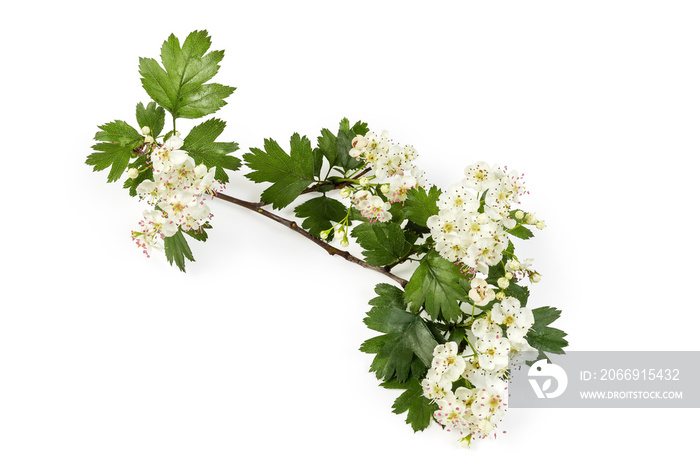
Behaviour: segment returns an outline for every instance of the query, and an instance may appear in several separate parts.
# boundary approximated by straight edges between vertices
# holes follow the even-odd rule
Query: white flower
[[[488,283],[482,278],[474,278],[471,282],[471,288],[469,292],[469,298],[473,301],[476,306],[484,306],[486,305],[495,298],[495,293],[493,289],[489,287]]]
[[[416,186],[416,179],[411,175],[405,175],[392,178],[389,184],[388,196],[391,203],[398,202],[403,202],[407,199],[408,190]]]
[[[502,337],[502,330],[500,326],[492,320],[489,313],[486,317],[477,319],[472,325],[471,329],[473,334],[478,338],[483,338],[486,334],[491,333],[495,333]]]
[[[433,352],[433,360],[428,375],[429,378],[438,379],[438,378],[452,382],[456,381],[461,375],[466,367],[466,363],[463,357],[458,354],[458,347],[456,343],[452,342],[448,342],[445,344],[436,346]]]
[[[357,207],[363,217],[367,218],[371,222],[377,221],[384,222],[391,220],[392,214],[388,211],[391,207],[390,203],[384,201],[378,196],[371,195],[365,198],[364,198],[357,203]]]
[[[494,173],[486,162],[479,162],[465,168],[464,173],[466,178],[463,181],[464,186],[475,190],[481,192],[491,188],[496,180]]]
[[[488,371],[495,371],[507,367],[510,350],[510,345],[507,339],[503,338],[498,334],[494,332],[486,333],[483,337],[477,339],[475,346],[479,360],[479,365],[484,369]]]
[[[475,194],[461,184],[454,184],[439,196],[438,206],[442,209],[458,209],[467,212],[476,212],[479,207],[479,201]]]
[[[451,392],[452,382],[443,378],[436,378],[426,377],[421,383],[423,390],[423,396],[432,400],[442,399],[449,392]]]
[[[507,329],[506,333],[509,340],[521,342],[534,323],[534,316],[531,310],[527,308],[522,308],[519,301],[513,297],[508,297],[501,302],[493,305],[490,316],[493,321],[500,325],[506,325]]]
[[[447,431],[455,431],[462,437],[469,434],[467,420],[470,414],[466,402],[457,398],[455,394],[450,391],[443,398],[436,401],[438,409],[434,414],[435,419],[442,425],[445,426]]]

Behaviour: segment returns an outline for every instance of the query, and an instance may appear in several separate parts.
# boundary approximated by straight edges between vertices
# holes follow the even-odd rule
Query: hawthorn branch
[[[267,203],[259,202],[251,202],[239,199],[222,193],[217,193],[216,198],[229,202],[257,213],[287,227],[308,239],[325,250],[331,255],[337,255],[352,263],[368,269],[373,270],[395,281],[404,289],[408,281],[396,275],[392,274],[389,267],[379,267],[370,265],[364,261],[354,256],[347,251],[341,250],[334,247],[322,240],[315,237],[302,228],[294,221],[286,219],[262,208]]]

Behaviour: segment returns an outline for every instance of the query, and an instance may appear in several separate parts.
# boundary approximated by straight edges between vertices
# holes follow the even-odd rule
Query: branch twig
[[[285,226],[307,238],[325,250],[331,255],[336,255],[341,257],[348,261],[368,269],[373,270],[395,281],[405,288],[408,281],[391,273],[389,268],[373,266],[345,251],[336,248],[322,240],[315,237],[302,228],[295,222],[279,216],[262,208],[267,204],[260,202],[256,203],[243,200],[222,193],[218,193],[216,198],[235,204],[257,213]]]

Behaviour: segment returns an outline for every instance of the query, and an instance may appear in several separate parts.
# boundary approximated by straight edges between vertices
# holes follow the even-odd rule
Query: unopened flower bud
[[[546,226],[544,221],[540,220],[535,224],[537,228],[541,230],[545,228],[545,226]]]
[[[390,186],[387,184],[383,184],[385,185],[382,185],[380,189],[381,189],[382,193],[387,194],[390,190]]]
[[[525,215],[523,211],[519,210],[517,211],[516,211],[514,215],[516,219],[521,220],[523,219]]]
[[[369,185],[369,180],[368,178],[363,176],[359,180],[360,185],[363,187],[365,187]]]
[[[536,224],[538,221],[535,215],[536,214],[528,213],[525,217],[525,223],[530,224]]]
[[[509,218],[507,218],[502,221],[504,227],[509,230],[515,228],[515,227],[517,224],[516,220]]]
[[[329,232],[327,231],[322,231],[319,236],[322,240],[326,240],[328,238]]]
[[[341,247],[347,247],[349,246],[349,242],[347,238],[343,238],[340,243]]]
[[[529,278],[532,283],[539,283],[541,280],[541,276],[539,273],[535,272],[536,273],[532,273]]]
[[[504,289],[508,288],[509,284],[509,280],[505,277],[500,277],[497,281],[498,286],[503,289]]]
[[[134,168],[130,168],[127,173],[129,178],[131,179],[135,179],[139,176],[139,172],[138,169]]]
[[[513,274],[510,272],[506,272],[505,277],[507,280],[511,280],[513,278]]]
[[[495,298],[499,301],[503,301],[506,297],[505,293],[503,291],[499,291],[501,292],[496,293]]]
[[[346,188],[342,188],[339,192],[341,198],[347,198],[350,196],[351,192],[351,191],[349,188],[345,187]]]
[[[152,143],[154,142],[154,138],[151,136],[149,135],[144,138],[144,142],[148,143]]]
[[[150,128],[147,126],[143,126],[141,130],[142,134],[146,135],[150,134]]]

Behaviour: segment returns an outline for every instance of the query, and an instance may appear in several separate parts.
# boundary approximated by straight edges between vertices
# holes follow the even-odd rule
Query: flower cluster
[[[489,364],[492,370],[486,370],[479,364],[487,362],[478,359],[473,356],[466,358],[458,353],[458,344],[451,342],[436,346],[433,355],[433,361],[426,377],[422,382],[424,396],[434,401],[439,406],[434,415],[435,419],[449,431],[459,434],[461,445],[468,446],[473,438],[483,438],[491,433],[503,419],[507,406],[507,383],[500,374],[507,366],[509,348],[505,347],[505,358],[502,357],[503,346],[497,335],[494,334],[483,340],[484,344],[493,345],[498,356],[492,359]],[[466,382],[460,385],[453,391],[453,384],[463,378]]]
[[[204,226],[211,216],[209,206],[204,202],[224,187],[214,178],[215,167],[208,169],[204,164],[196,165],[194,159],[181,149],[183,142],[178,136],[171,136],[162,146],[151,142],[149,158],[153,174],[153,180],[148,179],[141,182],[136,189],[139,196],[154,206],[154,210],[144,211],[144,218],[139,224],[141,228],[132,232],[132,237],[138,246],[142,248],[144,253],[148,256],[152,247],[161,247],[157,240],[172,236],[180,229],[184,231],[199,230]],[[139,174],[135,168],[129,171],[129,177],[136,178]],[[142,131],[147,134],[147,127]]]
[[[392,142],[388,136],[388,132],[384,131],[379,135],[373,132],[368,132],[365,136],[357,135],[352,142],[353,147],[350,151],[349,155],[370,165],[374,171],[373,179],[380,183],[380,190],[386,199],[366,189],[370,184],[369,178],[364,178],[359,181],[362,188],[354,193],[352,199],[353,203],[363,216],[371,221],[388,222],[392,217],[389,210],[393,202],[404,202],[410,189],[425,183],[423,172],[412,163],[418,155],[416,150],[410,145],[399,145]]]
[[[497,166],[491,167],[483,161],[465,168],[465,177],[461,183],[455,184],[439,196],[439,213],[430,217],[427,224],[435,241],[435,248],[442,257],[452,262],[461,263],[473,272],[488,273],[488,267],[495,265],[501,261],[503,252],[508,246],[506,231],[516,227],[519,221],[511,216],[511,207],[519,202],[519,198],[525,191],[521,177],[515,171],[507,172]]]

